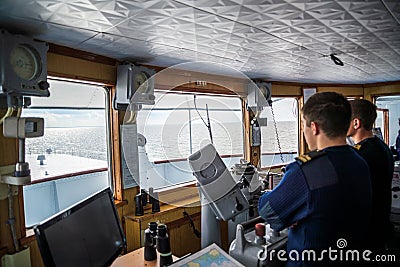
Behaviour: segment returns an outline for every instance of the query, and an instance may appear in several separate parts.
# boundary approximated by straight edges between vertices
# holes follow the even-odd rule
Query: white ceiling
[[[261,78],[272,81],[286,81],[310,83],[368,83],[400,80],[400,0],[336,0],[332,1],[318,0],[159,0],[142,1],[122,0],[0,0],[0,26],[11,32],[28,34],[41,40],[118,59],[165,67],[184,62],[201,61],[224,64],[243,72],[253,78]],[[333,53],[344,62],[344,66],[335,65],[328,55]]]

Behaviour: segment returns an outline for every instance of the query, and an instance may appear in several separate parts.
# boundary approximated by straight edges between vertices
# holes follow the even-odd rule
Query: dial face
[[[262,84],[259,88],[259,89],[261,92],[263,97],[267,100],[269,97],[269,90],[263,85]]]
[[[26,46],[22,45],[18,45],[11,50],[10,57],[10,61],[12,69],[19,78],[26,80],[30,80],[36,77],[40,69],[40,63],[34,51],[30,48]]]
[[[217,173],[217,169],[215,165],[212,163],[205,163],[201,168],[200,174],[206,179],[209,179],[214,178]]]
[[[147,73],[143,71],[142,71],[138,73],[137,73],[134,78],[134,86],[136,89],[137,90],[142,93],[146,93],[148,89],[147,81],[148,77]]]

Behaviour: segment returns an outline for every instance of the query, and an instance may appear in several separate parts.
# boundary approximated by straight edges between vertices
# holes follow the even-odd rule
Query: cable
[[[193,221],[190,215],[185,211],[183,211],[183,215],[189,220],[189,224],[191,228],[192,228],[194,233],[197,238],[201,238],[201,234],[200,231],[197,230]]]
[[[20,106],[17,110],[17,117],[20,118],[22,113],[22,109]]]
[[[134,124],[136,123],[137,111],[130,111],[129,117],[127,121],[125,122],[128,124]]]
[[[277,127],[274,111],[272,105],[269,107],[271,107],[271,111],[272,113],[273,119],[275,130],[276,137],[279,151],[280,155],[280,160],[281,158],[282,163],[285,163],[283,158],[282,151],[279,138]]]
[[[12,186],[10,185],[8,185],[8,202],[9,218],[7,221],[7,223],[8,225],[9,223],[11,232],[15,250],[18,252],[20,250],[18,242],[17,237],[15,230],[15,220],[13,208],[13,203]]]
[[[8,107],[6,114],[0,119],[0,125],[2,125],[2,124],[6,118],[10,116],[12,114],[13,110],[13,109],[12,107]]]

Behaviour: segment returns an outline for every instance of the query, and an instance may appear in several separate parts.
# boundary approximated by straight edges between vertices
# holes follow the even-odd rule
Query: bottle
[[[160,265],[158,266],[162,267],[166,266],[172,263],[173,262],[172,257],[172,252],[170,246],[170,242],[169,237],[167,233],[167,228],[165,224],[159,224],[157,228],[157,235],[156,240],[157,238],[156,246],[158,251],[160,255]]]
[[[157,259],[156,244],[157,226],[157,222],[149,222],[148,227],[145,231],[144,246],[144,259],[147,261],[152,261]]]

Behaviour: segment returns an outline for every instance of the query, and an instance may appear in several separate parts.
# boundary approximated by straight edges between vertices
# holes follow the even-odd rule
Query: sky
[[[23,116],[33,116],[45,118],[45,127],[84,127],[105,126],[105,110],[75,110],[70,108],[105,108],[105,91],[99,86],[90,85],[53,80],[49,80],[51,94],[50,98],[32,97],[32,106],[41,109],[24,109]],[[144,110],[139,111],[139,121],[149,124],[163,124],[167,123],[176,124],[181,124],[187,122],[189,114],[188,110],[179,110],[184,109],[191,108],[191,117],[193,123],[203,123],[194,108],[194,98],[192,94],[168,94],[156,92],[156,104],[143,106]],[[204,95],[197,95],[196,98],[197,107],[202,117],[206,120],[206,104],[208,107],[211,121],[216,121],[229,123],[236,122],[241,122],[241,103],[238,97],[212,97]],[[274,99],[273,107],[277,121],[293,121],[297,120],[296,109],[296,101],[292,98],[284,98]],[[267,117],[269,122],[273,121],[270,107],[266,107],[260,117]],[[67,107],[70,109],[43,109],[39,107]],[[156,109],[164,109],[169,108],[172,110],[153,110]],[[147,109],[154,109],[150,111]]]

